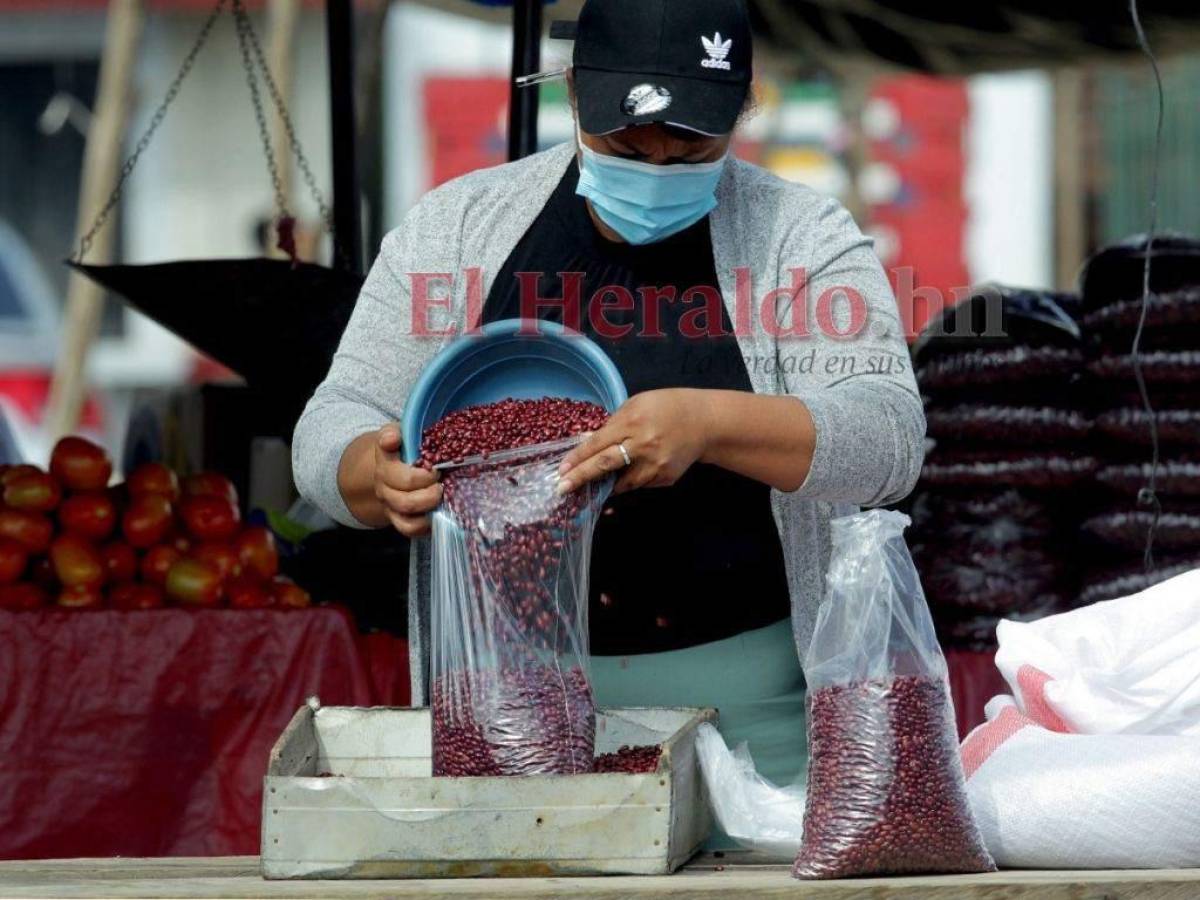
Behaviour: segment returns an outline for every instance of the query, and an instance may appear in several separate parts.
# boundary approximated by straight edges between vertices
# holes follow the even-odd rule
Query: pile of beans
[[[571,774],[592,771],[596,709],[582,665],[589,644],[586,629],[587,585],[583,581],[600,488],[589,486],[560,497],[556,469],[564,451],[538,448],[509,459],[479,462],[447,470],[443,476],[443,509],[462,529],[466,558],[455,570],[467,572],[462,585],[449,580],[443,589],[467,594],[434,599],[450,606],[433,637],[456,667],[435,670],[433,687],[434,773],[453,776]],[[507,400],[454,413],[425,432],[421,462],[429,465],[564,439],[602,426],[607,415],[601,406],[549,398],[532,401]]]
[[[635,746],[626,745],[619,748],[616,752],[601,755],[595,758],[594,771],[598,773],[615,773],[634,774],[651,773],[656,771],[661,754],[661,747],[657,745]]]
[[[438,776],[508,776],[587,773],[593,770],[595,710],[589,682],[581,668],[562,671],[552,666],[532,665],[500,671],[461,672],[444,675],[433,684],[433,775]]]
[[[470,407],[451,413],[424,432],[418,465],[426,468],[475,456],[483,456],[509,449],[554,441],[598,429],[606,422],[607,414],[603,407],[590,403],[560,398],[546,398],[535,400],[506,399],[495,403]]]
[[[907,676],[819,688],[809,695],[810,764],[802,846],[792,871],[797,878],[812,879],[911,873],[969,873],[995,870],[968,806],[948,692],[942,680],[923,676]]]

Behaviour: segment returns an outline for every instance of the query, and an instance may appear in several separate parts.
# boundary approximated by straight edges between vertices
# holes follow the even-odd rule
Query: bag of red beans
[[[593,771],[595,710],[587,669],[587,577],[593,528],[612,484],[592,484],[561,497],[558,493],[558,465],[580,438],[574,438],[491,454],[485,459],[443,471],[444,500],[432,519],[432,659],[433,771],[438,776],[483,776],[573,774]]]
[[[910,519],[899,513],[874,510],[834,520],[832,524],[833,549],[826,590],[805,662],[810,763],[802,845],[792,871],[797,878],[818,879],[909,873],[968,873],[995,870],[968,804],[944,660],[913,561],[902,537]]]

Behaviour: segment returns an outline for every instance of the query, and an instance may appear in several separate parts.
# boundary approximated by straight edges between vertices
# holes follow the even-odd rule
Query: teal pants
[[[805,775],[807,759],[803,677],[795,647],[791,623],[787,620],[731,638],[679,651],[623,657],[592,657],[591,664],[592,683],[597,703],[600,707],[675,706],[716,707],[719,713],[719,730],[731,748],[746,740],[758,773],[781,787],[792,783]]]

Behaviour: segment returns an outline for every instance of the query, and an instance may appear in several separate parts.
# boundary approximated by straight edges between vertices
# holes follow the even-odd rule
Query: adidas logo
[[[702,36],[701,41],[708,58],[701,60],[701,66],[711,69],[731,70],[731,65],[727,58],[732,48],[732,39],[724,40],[718,30],[712,39]]]

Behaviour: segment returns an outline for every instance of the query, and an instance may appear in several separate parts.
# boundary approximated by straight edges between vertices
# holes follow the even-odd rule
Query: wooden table
[[[892,878],[830,882],[799,882],[792,879],[786,866],[738,863],[733,852],[720,859],[701,857],[672,877],[550,878],[417,881],[265,881],[260,877],[257,857],[71,860],[0,862],[0,897],[128,898],[205,897],[213,898],[442,897],[500,900],[504,898],[553,897],[625,898],[629,897],[812,898],[816,900],[1060,900],[1199,900],[1200,870],[1057,872],[1005,872],[988,875]]]

